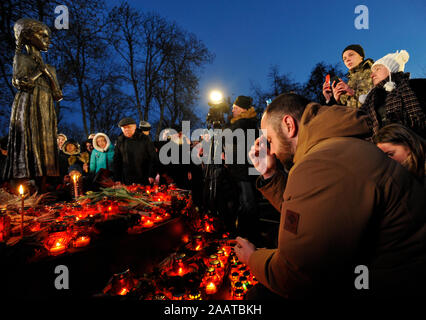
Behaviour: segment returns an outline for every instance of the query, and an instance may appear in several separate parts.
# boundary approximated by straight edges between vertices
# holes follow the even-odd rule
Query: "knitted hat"
[[[121,119],[118,124],[119,127],[121,127],[132,124],[136,124],[136,122],[133,118],[129,117],[124,117],[126,118]]]
[[[358,44],[354,44],[347,46],[342,52],[342,57],[345,51],[346,52],[348,50],[352,50],[356,52],[363,58],[365,58],[365,56],[364,49]]]
[[[145,121],[140,121],[139,126],[139,128],[143,131],[149,131],[151,128],[151,126],[149,122]]]
[[[383,87],[388,91],[392,91],[395,87],[395,83],[391,79],[391,73],[394,73],[404,71],[405,65],[409,58],[409,53],[405,50],[401,50],[394,53],[388,54],[382,58],[376,61],[372,66],[373,67],[376,65],[383,65],[388,69],[389,73],[389,81]]]
[[[252,98],[247,96],[238,96],[235,101],[234,104],[241,108],[248,109],[252,106]]]

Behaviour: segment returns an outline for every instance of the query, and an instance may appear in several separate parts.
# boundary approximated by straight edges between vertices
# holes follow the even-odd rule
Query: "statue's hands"
[[[35,82],[33,79],[26,77],[22,77],[24,78],[16,79],[13,81],[13,85],[19,90],[26,91],[33,89],[35,86]]]

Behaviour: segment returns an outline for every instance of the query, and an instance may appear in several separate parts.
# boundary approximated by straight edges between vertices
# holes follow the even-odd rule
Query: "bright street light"
[[[215,90],[210,93],[210,102],[213,104],[218,104],[222,102],[223,100],[223,95],[220,91],[216,90]]]

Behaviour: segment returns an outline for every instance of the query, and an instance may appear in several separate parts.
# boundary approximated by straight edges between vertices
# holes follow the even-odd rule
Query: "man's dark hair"
[[[298,123],[299,122],[306,107],[310,102],[309,100],[302,96],[297,94],[291,93],[284,93],[275,98],[267,107],[264,113],[268,116],[269,121],[273,121],[272,122],[274,129],[278,129],[280,125],[282,119],[285,114],[289,115],[296,119]]]

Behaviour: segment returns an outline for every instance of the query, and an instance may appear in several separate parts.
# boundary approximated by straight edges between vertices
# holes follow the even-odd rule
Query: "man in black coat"
[[[123,183],[127,185],[134,183],[144,185],[153,183],[156,174],[155,169],[155,165],[158,160],[155,148],[150,138],[139,129],[137,129],[136,122],[133,118],[125,117],[118,124],[123,133],[118,137],[114,151],[114,158],[113,163],[115,180]]]

